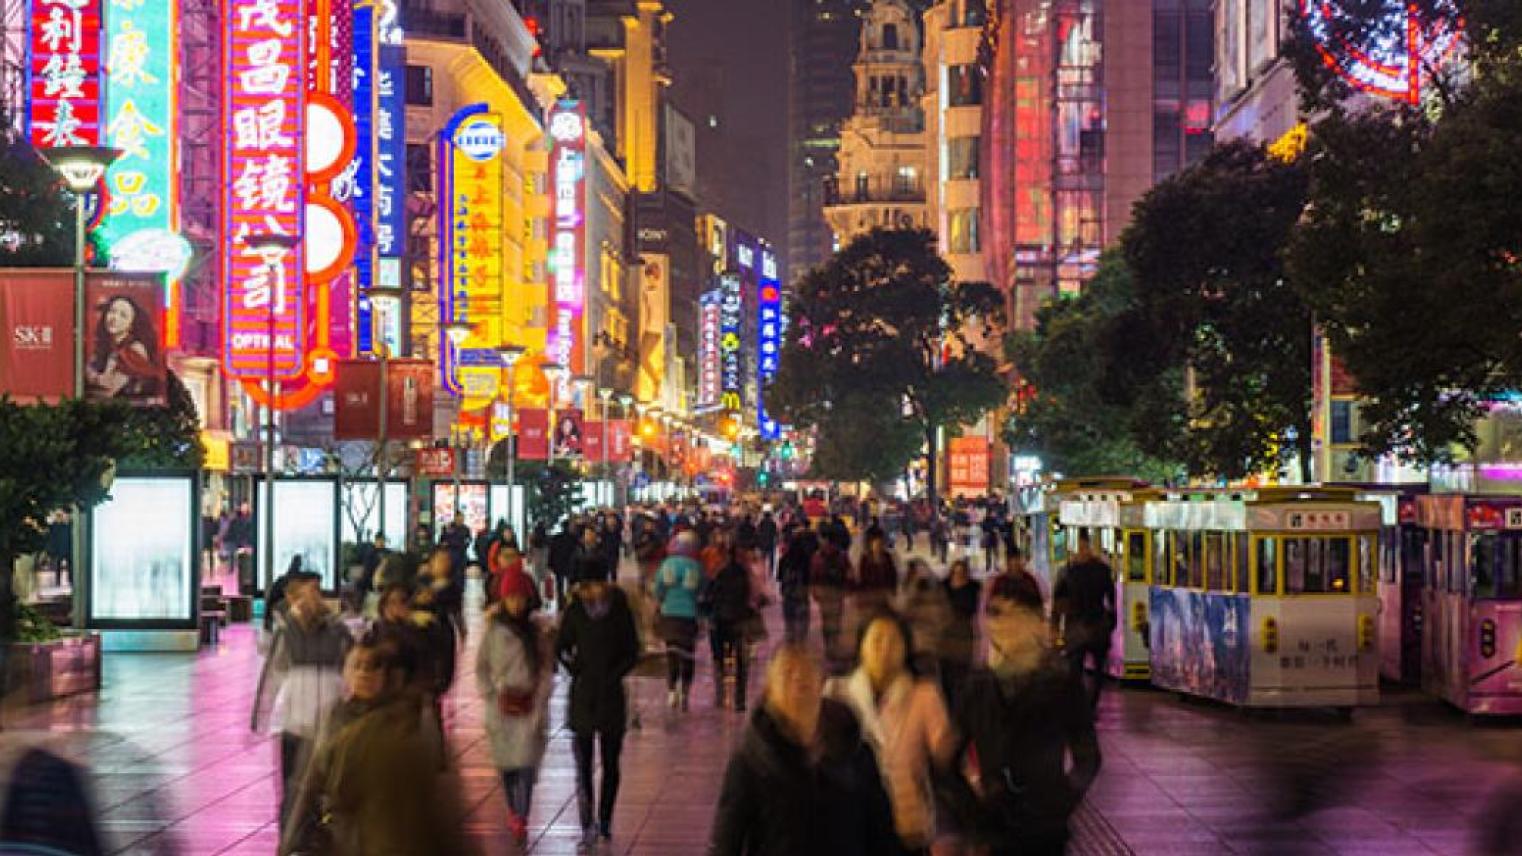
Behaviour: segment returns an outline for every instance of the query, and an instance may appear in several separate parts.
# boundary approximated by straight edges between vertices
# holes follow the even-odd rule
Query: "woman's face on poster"
[[[107,306],[103,318],[104,328],[114,338],[119,338],[128,334],[134,321],[135,311],[128,301],[120,299],[113,299]]]

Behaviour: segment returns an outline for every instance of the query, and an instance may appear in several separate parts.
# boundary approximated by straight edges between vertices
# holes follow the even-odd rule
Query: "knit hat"
[[[696,557],[699,552],[699,540],[697,534],[691,531],[682,531],[673,538],[670,544],[669,553],[673,555],[691,557]]]
[[[510,597],[519,596],[530,602],[534,599],[536,592],[534,581],[526,574],[520,568],[510,569],[503,574],[499,589],[499,595],[504,600]]]

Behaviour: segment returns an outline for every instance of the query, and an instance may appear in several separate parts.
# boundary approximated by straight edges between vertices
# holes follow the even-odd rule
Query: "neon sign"
[[[499,328],[503,297],[505,137],[499,115],[487,113],[485,103],[462,108],[449,122],[440,138],[440,189],[440,319],[469,324],[471,332],[461,344],[441,340],[440,351],[441,376],[446,389],[480,406],[496,396],[501,364],[495,348],[500,343]]]
[[[300,0],[227,0],[224,9],[224,56],[223,174],[226,190],[222,208],[223,270],[223,370],[229,377],[244,381],[246,388],[273,375],[274,381],[299,379],[305,371],[307,314],[303,246],[290,249],[249,246],[245,239],[252,235],[301,235],[306,189],[306,168],[303,138],[306,95],[305,4]]]
[[[1420,100],[1423,65],[1433,63],[1451,50],[1457,42],[1458,33],[1445,24],[1456,12],[1448,1],[1439,4],[1444,8],[1430,21],[1412,5],[1400,0],[1386,0],[1384,18],[1359,33],[1350,35],[1349,13],[1343,9],[1340,0],[1300,0],[1301,11],[1324,63],[1355,88],[1376,95],[1415,104]]]
[[[378,97],[375,85],[376,71],[376,35],[375,8],[369,0],[360,0],[353,9],[353,112],[357,142],[354,159],[349,169],[349,199],[356,225],[354,276],[356,295],[355,337],[358,352],[367,353],[374,351],[372,309],[369,291],[374,282],[375,246],[376,145],[375,124]]]
[[[780,353],[782,318],[781,287],[777,275],[776,259],[772,252],[763,249],[762,256],[761,274],[757,294],[758,338],[757,378],[757,407],[758,423],[763,439],[772,440],[780,438],[781,432],[780,426],[768,416],[764,402],[764,388],[776,374]]]
[[[720,399],[721,385],[720,381],[721,371],[720,361],[721,313],[722,291],[714,290],[703,294],[700,300],[698,371],[699,377],[697,404],[698,409],[711,409],[717,407]]]
[[[100,114],[101,82],[101,0],[36,0],[31,5],[30,68],[30,87],[28,107],[29,136],[33,145],[39,148],[76,145],[98,145],[101,140]]]
[[[552,239],[549,255],[552,280],[547,351],[550,359],[570,369],[573,374],[584,370],[581,349],[576,347],[582,335],[581,321],[584,305],[585,183],[586,160],[584,111],[579,101],[562,98],[550,115],[549,128],[552,144],[550,168],[553,191]]]
[[[743,369],[740,352],[741,348],[741,325],[743,306],[739,275],[727,273],[721,277],[720,298],[720,366],[721,388],[720,405],[725,411],[738,412],[742,407]]]
[[[402,132],[405,110],[400,82],[404,73],[406,49],[400,43],[400,32],[394,29],[395,12],[393,7],[389,14],[397,43],[390,42],[386,27],[388,3],[383,3],[377,33],[380,44],[376,69],[375,160],[375,178],[374,237],[378,281],[384,286],[402,288],[402,237],[405,233],[403,171],[405,140]],[[387,326],[384,334],[393,339],[393,346],[399,344],[401,329]]]

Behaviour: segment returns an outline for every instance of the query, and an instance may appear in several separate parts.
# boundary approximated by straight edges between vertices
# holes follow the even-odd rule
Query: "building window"
[[[964,106],[981,104],[981,88],[982,80],[977,66],[973,64],[951,65],[947,70],[948,90],[947,97],[950,106]]]
[[[968,208],[949,211],[947,244],[950,254],[971,254],[980,252],[981,248],[978,228],[979,218],[979,209],[975,208]]]
[[[857,173],[855,183],[855,194],[858,201],[863,201],[868,198],[870,191],[870,183],[869,174],[865,171],[861,171]]]
[[[420,65],[406,65],[405,100],[408,105],[429,106],[433,105],[433,79],[431,67]]]
[[[904,165],[899,167],[895,176],[895,191],[900,194],[910,194],[915,192],[918,187],[916,167]]]
[[[947,179],[975,179],[979,177],[980,137],[962,137],[948,140],[948,170]]]
[[[1154,118],[1153,127],[1154,181],[1162,181],[1180,169],[1182,162],[1182,142],[1181,119],[1177,103],[1159,103],[1154,106]]]
[[[430,145],[425,143],[409,143],[406,147],[406,172],[409,191],[428,192],[433,191],[432,168],[432,149]]]
[[[882,48],[885,50],[899,50],[899,36],[896,24],[885,24],[882,29]]]
[[[1353,417],[1353,402],[1345,400],[1335,400],[1331,402],[1330,441],[1334,444],[1350,444],[1354,442]]]
[[[967,27],[982,27],[987,21],[986,0],[963,0],[961,25]]]

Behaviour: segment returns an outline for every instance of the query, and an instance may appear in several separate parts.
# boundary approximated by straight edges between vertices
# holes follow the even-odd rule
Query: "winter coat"
[[[504,770],[538,767],[543,757],[547,738],[548,704],[553,686],[554,667],[552,641],[547,628],[536,622],[538,649],[530,652],[518,634],[501,619],[488,620],[478,651],[476,670],[477,686],[483,699],[485,728],[496,768]],[[533,701],[531,712],[523,715],[504,715],[498,704],[499,695],[505,693],[532,693]],[[537,658],[540,665],[536,675],[531,657]]]
[[[856,718],[845,705],[826,699],[822,704],[819,726],[822,751],[817,761],[786,734],[763,705],[755,711],[741,743],[728,763],[713,822],[710,856],[878,856],[895,853],[900,849],[892,828],[891,811],[873,753],[863,742]]]
[[[418,692],[432,694],[436,680],[435,657],[425,627],[436,620],[430,612],[420,611],[412,614],[412,619],[398,622],[380,620],[374,623],[372,630],[377,642],[393,649],[400,665],[412,676],[409,686]]]
[[[342,666],[352,639],[345,625],[335,615],[325,614],[308,625],[292,616],[277,623],[269,655],[265,660],[256,689],[251,729],[257,732],[267,723],[270,733],[283,733],[308,738],[316,737],[323,715],[343,696]]]
[[[810,575],[811,584],[815,587],[833,588],[838,592],[846,585],[850,572],[849,560],[846,554],[832,543],[827,541],[812,555]]]
[[[436,731],[423,719],[423,707],[412,694],[404,693],[377,703],[346,701],[335,706],[325,720],[311,759],[299,783],[280,853],[304,852],[303,832],[314,818],[327,813],[331,846],[320,851],[333,856],[416,856],[423,853],[451,856],[468,852],[459,830],[463,829],[458,790],[452,777],[440,775],[441,761]]]
[[[853,588],[858,591],[871,592],[884,592],[890,594],[897,590],[899,583],[899,576],[895,561],[891,553],[885,551],[879,559],[866,552],[860,560]]]
[[[911,847],[927,845],[935,832],[931,772],[932,765],[947,761],[956,749],[955,735],[936,682],[903,674],[890,684],[880,701],[876,699],[865,671],[859,668],[848,676],[829,680],[824,690],[827,696],[850,705],[862,725],[863,734],[876,753],[893,809],[895,828],[901,839]]]
[[[1091,710],[1081,684],[1060,657],[1051,654],[1030,674],[1003,677],[987,669],[973,672],[959,694],[955,723],[960,736],[954,759],[975,759],[979,786],[976,791],[957,775],[948,791],[962,829],[997,853],[1020,853],[1032,846],[1066,838],[1068,819],[1100,769],[1101,758]],[[1072,757],[1071,771],[1067,769],[1067,755]]]
[[[549,539],[547,561],[552,574],[559,578],[566,579],[570,577],[574,568],[580,538],[568,529],[563,528]]]
[[[802,531],[792,537],[778,562],[778,584],[780,593],[784,599],[796,601],[807,600],[812,559],[818,549],[818,539],[814,532]]]
[[[710,585],[709,599],[712,617],[717,623],[734,624],[748,620],[752,615],[752,583],[749,571],[738,562],[731,562],[722,567]]]
[[[652,593],[660,605],[661,617],[695,619],[698,614],[698,600],[700,591],[706,583],[701,566],[694,558],[672,554],[663,561],[653,580]]]
[[[625,594],[619,589],[610,586],[604,615],[594,618],[583,599],[577,598],[563,613],[555,644],[556,658],[572,677],[568,709],[568,724],[574,732],[620,732],[624,729],[627,715],[627,701],[622,680],[637,664],[640,651],[634,618]]]

